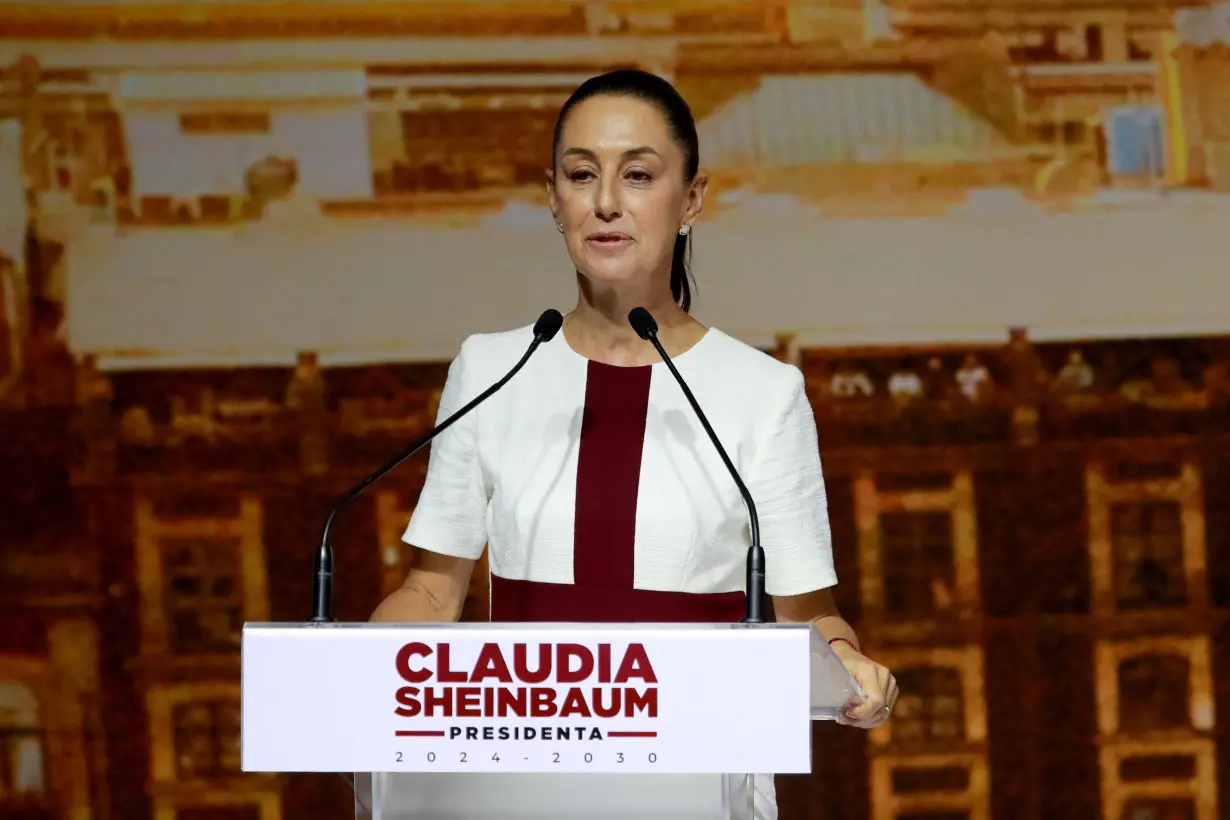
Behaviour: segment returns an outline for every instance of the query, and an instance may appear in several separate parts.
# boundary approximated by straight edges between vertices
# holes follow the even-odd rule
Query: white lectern
[[[250,772],[355,772],[356,818],[363,820],[762,820],[773,817],[770,774],[811,772],[810,720],[830,718],[862,694],[827,644],[808,625],[506,624],[395,625],[377,624],[247,624],[242,637],[242,770]]]

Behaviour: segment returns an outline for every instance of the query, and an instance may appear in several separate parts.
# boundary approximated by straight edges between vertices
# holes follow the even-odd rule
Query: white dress
[[[623,368],[590,361],[573,351],[561,334],[541,347],[513,380],[432,443],[426,482],[403,539],[417,548],[474,560],[489,546],[492,621],[729,622],[743,618],[746,556],[750,538],[746,507],[717,453],[665,363]],[[674,360],[751,493],[757,507],[766,559],[766,590],[771,596],[796,595],[835,585],[825,490],[814,419],[800,371],[711,328],[697,344]],[[468,337],[450,368],[438,412],[443,419],[501,378],[524,353],[532,338],[531,327]],[[771,777],[757,777],[757,817],[776,817]]]

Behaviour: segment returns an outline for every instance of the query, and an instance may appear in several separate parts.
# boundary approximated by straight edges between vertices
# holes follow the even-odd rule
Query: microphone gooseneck
[[[746,603],[744,623],[755,624],[765,623],[765,554],[761,545],[759,523],[755,504],[750,493],[690,389],[661,344],[657,336],[658,325],[648,310],[642,307],[636,307],[628,314],[629,323],[638,335],[652,344],[674,377],[714,446],[737,487],[748,510],[751,535],[751,543],[747,556],[746,579]]]
[[[386,463],[349,490],[334,503],[324,524],[318,549],[315,553],[311,623],[332,623],[332,590],[334,574],[334,555],[329,539],[331,528],[338,514],[376,482],[395,469],[443,432],[500,389],[518,373],[540,345],[553,339],[562,327],[563,317],[558,310],[548,309],[542,313],[533,328],[533,340],[522,357],[505,376],[457,411],[416,440]]]

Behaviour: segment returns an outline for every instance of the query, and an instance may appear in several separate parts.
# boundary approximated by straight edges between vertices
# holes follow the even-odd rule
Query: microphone
[[[628,318],[630,324],[639,336],[653,345],[679,385],[737,487],[748,510],[751,534],[751,544],[747,555],[746,578],[746,603],[744,623],[753,624],[765,624],[765,554],[760,542],[760,531],[757,511],[751,495],[691,391],[657,337],[658,325],[648,310],[642,307],[637,307],[630,311]]]
[[[541,314],[533,328],[533,340],[522,357],[505,376],[443,421],[438,424],[348,491],[335,502],[325,522],[314,563],[312,623],[332,622],[333,549],[328,539],[332,525],[339,513],[377,481],[389,473],[509,382],[522,368],[540,345],[553,339],[562,327],[563,319],[559,311],[550,308]]]

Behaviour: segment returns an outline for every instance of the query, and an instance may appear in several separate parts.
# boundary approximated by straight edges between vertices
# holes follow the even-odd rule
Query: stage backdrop
[[[25,820],[273,820],[346,815],[346,784],[334,777],[246,777],[238,772],[238,632],[242,622],[306,616],[310,550],[331,498],[432,422],[446,366],[467,334],[529,325],[546,306],[567,310],[575,301],[575,277],[545,205],[544,177],[558,107],[583,79],[611,67],[642,67],[671,79],[694,107],[712,187],[694,236],[697,316],[803,369],[819,426],[840,579],[838,600],[875,656],[898,671],[903,694],[891,727],[868,733],[818,726],[815,776],[779,779],[785,817],[893,820],[1215,820],[1229,803],[1230,512],[1230,6],[1191,0],[947,4],[933,0],[298,0],[0,0],[0,616],[0,815]],[[339,525],[339,616],[361,621],[415,559],[399,539],[422,482],[422,459],[373,490]],[[484,618],[487,579],[479,563],[464,618]]]

